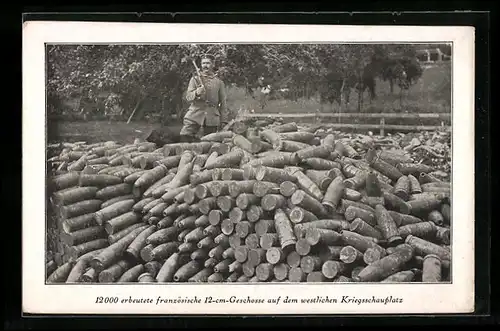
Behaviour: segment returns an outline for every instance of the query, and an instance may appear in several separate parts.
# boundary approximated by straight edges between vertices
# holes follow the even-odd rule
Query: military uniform
[[[186,96],[186,100],[191,104],[183,120],[183,127],[181,130],[180,135],[186,140],[194,139],[202,126],[205,134],[216,132],[220,126],[228,122],[228,118],[226,102],[226,95],[225,86],[222,80],[212,73],[201,73],[201,78],[206,92],[199,96],[197,90],[201,85],[197,76],[193,76],[190,80]]]

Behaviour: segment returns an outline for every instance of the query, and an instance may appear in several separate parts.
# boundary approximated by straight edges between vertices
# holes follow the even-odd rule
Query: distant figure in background
[[[201,62],[201,78],[196,74],[190,79],[186,95],[186,100],[191,104],[183,119],[183,126],[180,132],[180,136],[181,142],[192,142],[198,140],[198,134],[201,128],[204,135],[216,132],[226,125],[229,122],[226,101],[226,95],[225,86],[222,80],[216,76],[213,70],[215,60],[213,56],[207,54],[202,57]]]

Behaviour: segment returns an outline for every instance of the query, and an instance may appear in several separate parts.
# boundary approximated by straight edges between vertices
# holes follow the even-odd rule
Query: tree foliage
[[[216,70],[218,75],[229,86],[234,85],[245,88],[249,91],[258,87],[258,78],[263,77],[276,89],[286,87],[296,92],[308,89],[310,95],[316,92],[324,77],[332,73],[341,76],[358,71],[375,55],[388,56],[392,53],[411,54],[413,48],[409,45],[344,44],[191,44],[169,45],[52,45],[47,47],[47,87],[49,106],[49,112],[56,112],[61,109],[60,101],[77,97],[80,109],[86,104],[91,106],[91,111],[104,112],[112,112],[114,107],[118,105],[124,110],[122,115],[127,116],[145,100],[152,98],[163,99],[168,113],[181,113],[185,108],[183,98],[189,79],[195,72],[191,59],[196,59],[198,64],[200,55],[206,53],[213,54],[216,58]],[[93,106],[100,103],[103,109]]]

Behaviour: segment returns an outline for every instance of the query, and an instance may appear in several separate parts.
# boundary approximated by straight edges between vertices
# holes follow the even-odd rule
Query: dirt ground
[[[123,143],[129,143],[133,142],[135,138],[143,138],[147,136],[150,130],[161,128],[161,124],[142,122],[132,122],[128,124],[124,122],[92,121],[61,121],[59,122],[49,122],[47,126],[48,140],[49,143],[62,141],[67,142],[85,141],[91,143],[103,141],[115,141]],[[178,134],[181,128],[178,123],[174,123],[167,128]]]

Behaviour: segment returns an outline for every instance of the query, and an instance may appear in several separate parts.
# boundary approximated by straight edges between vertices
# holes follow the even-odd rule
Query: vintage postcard
[[[177,24],[31,21],[23,24],[23,312],[47,314],[292,314],[411,314],[465,313],[474,311],[474,28],[466,27]]]

